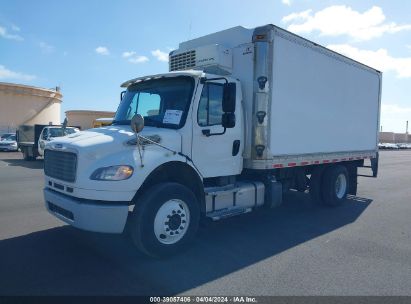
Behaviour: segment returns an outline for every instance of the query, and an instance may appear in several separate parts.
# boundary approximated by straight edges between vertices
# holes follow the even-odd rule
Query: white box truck
[[[370,167],[375,178],[378,170],[378,133],[382,74],[378,71],[273,25],[268,25],[252,29],[237,27],[181,43],[178,49],[169,54],[169,73],[139,77],[125,82],[121,101],[111,126],[81,132],[50,142],[45,149],[45,183],[44,196],[47,209],[56,217],[80,229],[109,233],[123,233],[126,225],[137,248],[151,256],[167,256],[184,248],[193,239],[201,218],[216,220],[248,212],[261,207],[271,208],[281,204],[284,191],[291,189],[310,192],[313,202],[335,207],[343,202],[348,194],[356,195],[358,167]]]
[[[50,141],[56,139],[54,138],[60,137],[80,131],[79,127],[64,127],[64,129],[62,125],[44,125],[37,124],[33,125],[23,125],[19,126],[16,133],[17,137],[17,141],[18,147],[21,151],[23,155],[24,160],[31,161],[36,160],[36,158],[40,156],[44,156],[45,144]]]

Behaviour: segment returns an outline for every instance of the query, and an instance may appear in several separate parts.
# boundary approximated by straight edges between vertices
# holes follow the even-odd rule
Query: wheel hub
[[[170,217],[168,222],[164,223],[167,225],[168,223],[169,229],[174,230],[176,230],[180,227],[181,223],[181,216],[179,214],[175,214]]]
[[[157,238],[161,243],[166,244],[173,244],[177,242],[184,236],[188,229],[190,215],[188,207],[186,203],[180,200],[173,199],[164,203],[159,209],[155,217],[154,222],[154,231]]]
[[[337,198],[341,199],[342,198],[343,198],[346,192],[347,188],[347,180],[345,175],[343,174],[339,174],[336,180],[335,187],[335,191]]]

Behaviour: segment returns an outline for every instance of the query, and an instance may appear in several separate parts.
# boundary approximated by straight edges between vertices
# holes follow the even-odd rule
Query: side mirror
[[[131,120],[131,126],[132,130],[136,133],[140,133],[143,130],[144,126],[144,119],[142,115],[138,114],[137,114],[133,116]]]
[[[120,101],[122,101],[124,96],[126,92],[127,91],[122,91],[120,95]]]
[[[233,113],[223,113],[222,118],[222,126],[225,128],[234,128],[235,126],[236,121],[235,114]]]
[[[223,112],[228,113],[233,113],[235,112],[236,98],[236,84],[234,83],[225,83],[223,89],[223,99],[222,104]]]

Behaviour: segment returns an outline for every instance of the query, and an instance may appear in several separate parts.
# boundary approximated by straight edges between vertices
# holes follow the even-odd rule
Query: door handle
[[[202,134],[206,136],[207,137],[209,137],[211,133],[210,129],[203,129],[202,132]]]
[[[240,146],[240,140],[234,140],[232,150],[232,156],[236,156],[238,154]]]

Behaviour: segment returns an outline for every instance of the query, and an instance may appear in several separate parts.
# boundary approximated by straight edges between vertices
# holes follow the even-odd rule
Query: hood
[[[56,137],[46,145],[46,148],[61,150],[70,149],[82,153],[91,153],[95,155],[97,153],[101,156],[106,154],[110,154],[122,150],[126,147],[131,147],[135,148],[135,146],[126,144],[127,142],[136,138],[136,135],[132,131],[130,126],[110,126],[83,131],[62,137]],[[181,136],[176,130],[152,127],[147,127],[140,133],[142,136],[149,137],[154,136],[160,139],[159,143],[168,148],[177,151],[181,151]],[[152,148],[161,148],[152,144],[145,147],[148,152]]]

